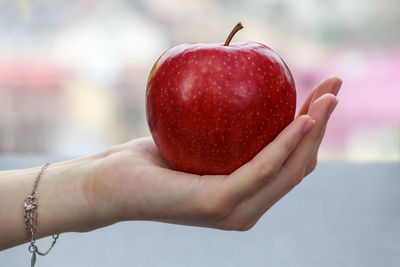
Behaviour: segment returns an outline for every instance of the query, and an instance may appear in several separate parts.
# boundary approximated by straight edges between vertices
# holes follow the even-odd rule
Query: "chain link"
[[[30,243],[28,250],[32,255],[31,266],[34,266],[36,259],[36,254],[43,256],[47,255],[51,251],[55,244],[59,236],[59,234],[52,235],[53,241],[50,247],[44,252],[40,252],[36,244],[35,236],[37,229],[38,218],[37,207],[37,191],[38,185],[42,176],[44,172],[50,164],[46,163],[42,168],[35,181],[31,195],[27,196],[24,201],[24,215],[26,232]]]

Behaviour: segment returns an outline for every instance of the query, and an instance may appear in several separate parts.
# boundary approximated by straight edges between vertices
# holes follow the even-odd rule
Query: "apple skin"
[[[251,159],[280,133],[294,118],[296,106],[296,93],[294,80],[290,71],[284,62],[273,50],[262,44],[251,42],[241,42],[228,45],[217,44],[185,43],[174,47],[164,53],[156,62],[148,79],[146,95],[146,112],[147,120],[153,139],[165,161],[176,170],[197,174],[229,174]]]

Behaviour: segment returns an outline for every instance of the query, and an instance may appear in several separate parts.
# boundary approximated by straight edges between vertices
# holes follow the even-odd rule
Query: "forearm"
[[[91,175],[95,174],[94,169],[96,168],[97,160],[94,156],[88,158],[80,159],[52,164],[48,167],[41,179],[37,189],[38,215],[37,231],[35,237],[36,239],[58,233],[73,231],[88,231],[95,228],[100,224],[104,224],[98,217],[86,195],[85,188]],[[24,221],[24,198],[31,194],[35,179],[39,172],[41,167],[22,170],[0,172],[0,250],[21,244],[28,241]]]

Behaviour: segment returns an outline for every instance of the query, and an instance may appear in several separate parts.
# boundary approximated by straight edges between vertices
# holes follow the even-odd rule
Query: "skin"
[[[337,103],[336,95],[341,85],[340,79],[332,77],[324,81],[311,92],[295,120],[288,126],[267,146],[250,161],[239,168],[229,175],[197,175],[180,172],[170,169],[162,159],[151,138],[140,138],[125,144],[110,148],[103,152],[91,156],[53,164],[49,166],[39,185],[38,192],[38,221],[37,238],[70,231],[79,232],[86,232],[118,222],[129,220],[151,220],[179,224],[242,231],[251,229],[266,211],[299,183],[309,173],[315,168],[317,155],[330,115]],[[0,250],[27,242],[23,217],[23,199],[30,194],[35,178],[41,167],[31,169],[0,172],[0,241]]]

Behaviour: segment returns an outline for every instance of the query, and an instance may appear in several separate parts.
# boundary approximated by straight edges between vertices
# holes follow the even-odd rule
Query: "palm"
[[[222,179],[226,177],[226,175],[197,175],[189,173],[182,172],[174,170],[165,162],[151,137],[146,137],[134,140],[127,144],[129,150],[131,145],[136,147],[134,160],[135,160],[137,164],[149,167],[152,174],[158,174],[162,177],[170,179],[176,179],[176,177],[187,177],[188,181],[205,180],[217,180]]]
[[[144,214],[145,219],[176,222],[172,219],[179,215],[180,219],[184,219],[181,213],[185,206],[189,207],[185,214],[187,217],[186,223],[190,223],[191,218],[199,214],[193,207],[194,203],[188,203],[189,199],[201,201],[201,200],[208,199],[215,194],[222,182],[227,176],[225,175],[198,175],[176,171],[170,168],[161,156],[151,137],[136,139],[130,142],[115,148],[120,152],[121,156],[117,158],[115,164],[118,164],[118,172],[114,172],[114,181],[118,189],[116,191],[120,195],[123,191],[127,195],[122,197],[128,199],[127,204],[127,210],[131,210],[133,206],[137,207],[136,202],[143,202],[143,207],[140,213]],[[193,224],[197,224],[194,222],[199,218],[194,218]],[[146,185],[146,188],[141,188],[142,185]],[[132,215],[127,214],[129,219]],[[135,180],[130,178],[135,176]],[[137,212],[132,209],[132,213]],[[136,197],[140,195],[140,199]]]
[[[153,141],[153,139],[149,137],[137,139],[126,144],[128,149],[134,148],[136,155],[134,159],[143,165],[150,166],[161,171],[161,169],[169,168],[168,166],[162,158],[156,146]]]

